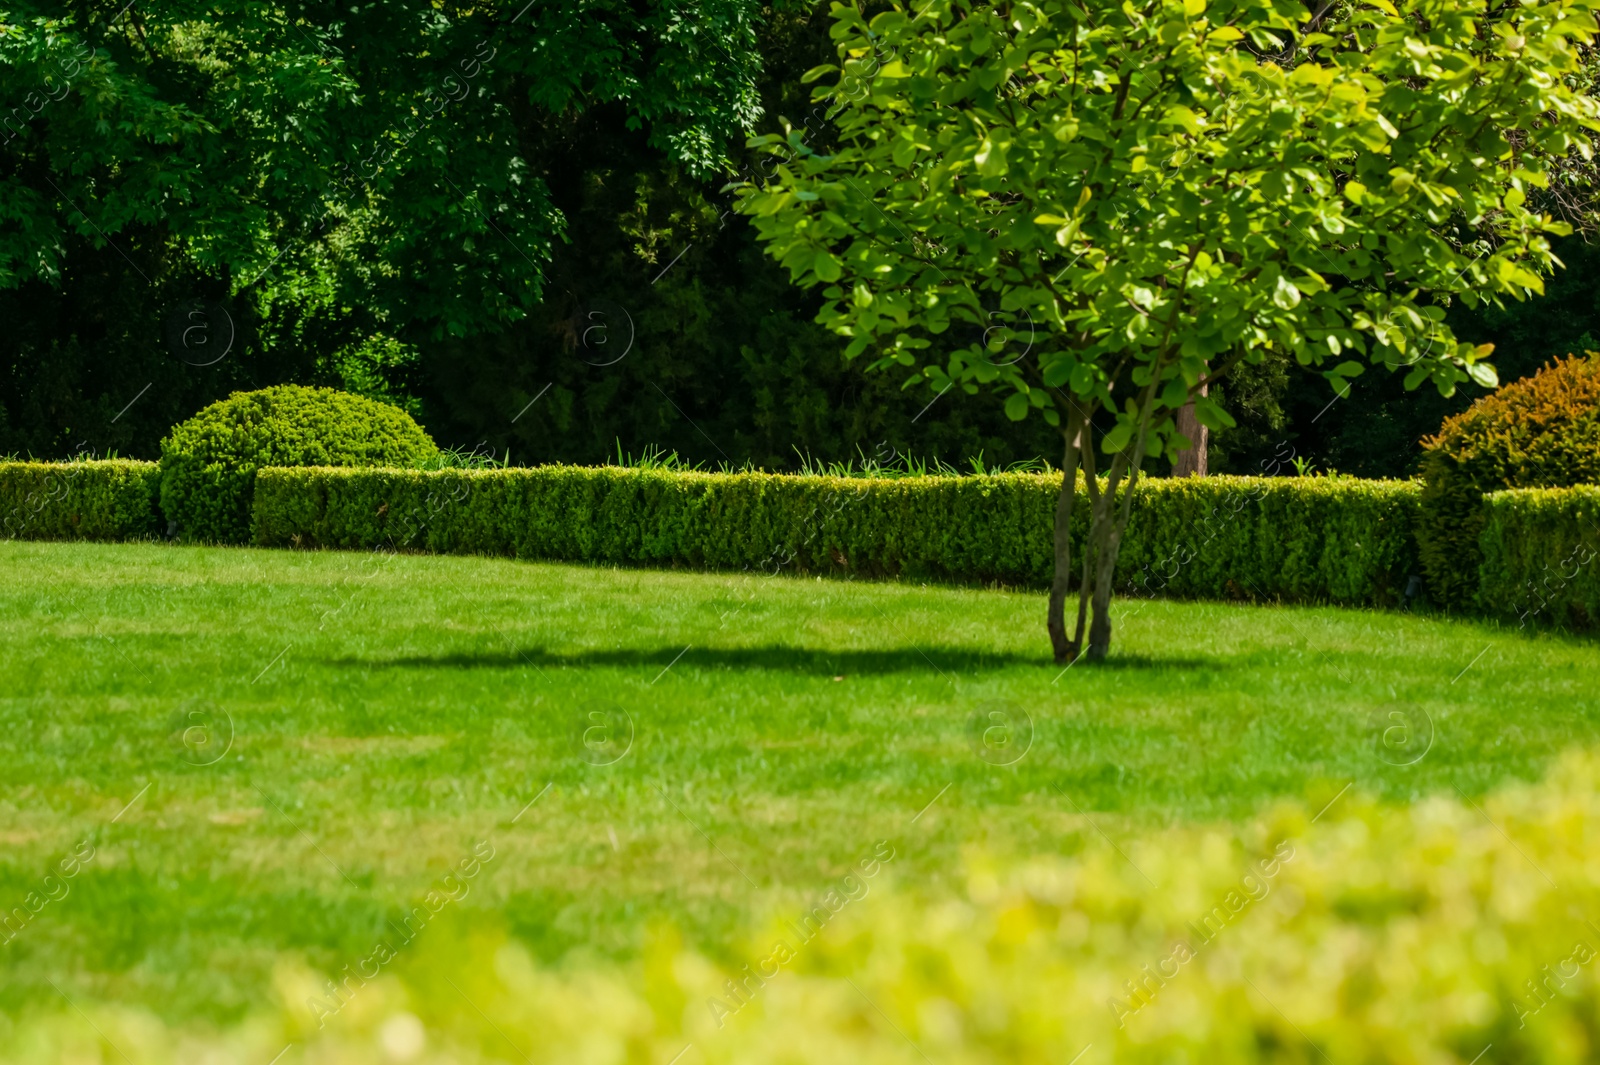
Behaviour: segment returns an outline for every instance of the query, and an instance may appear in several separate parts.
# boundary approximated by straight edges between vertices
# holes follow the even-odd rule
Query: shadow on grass
[[[458,652],[385,658],[347,658],[328,660],[330,664],[343,667],[449,669],[509,669],[527,666],[578,668],[612,667],[665,668],[676,663],[703,668],[772,670],[817,675],[867,675],[912,672],[967,673],[1029,665],[1042,671],[1059,669],[1047,654],[1029,655],[944,646],[827,650],[779,645],[733,648],[668,646],[654,649],[591,649],[555,653],[536,646],[509,651]],[[1109,670],[1188,670],[1219,667],[1219,662],[1201,657],[1114,656],[1098,665],[1080,661],[1071,672]]]

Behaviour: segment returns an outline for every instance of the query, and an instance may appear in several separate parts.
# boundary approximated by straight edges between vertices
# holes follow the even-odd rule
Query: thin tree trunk
[[[1173,477],[1197,476],[1202,478],[1208,475],[1207,453],[1210,431],[1196,418],[1194,402],[1191,398],[1177,413],[1177,431],[1191,442],[1192,446],[1179,452],[1173,467]],[[1204,396],[1208,394],[1208,383],[1202,383],[1198,394]]]
[[[1160,383],[1165,355],[1164,351],[1152,367],[1150,382],[1145,388],[1140,404],[1142,412],[1136,437],[1114,458],[1108,473],[1106,486],[1095,507],[1095,523],[1099,532],[1094,549],[1096,574],[1093,603],[1093,616],[1089,633],[1088,658],[1092,661],[1103,660],[1109,650],[1111,634],[1110,603],[1115,566],[1121,538],[1128,523],[1152,418],[1156,386]],[[1120,498],[1116,494],[1125,474],[1128,479]]]
[[[1085,472],[1086,493],[1090,508],[1090,529],[1084,545],[1078,607],[1074,634],[1071,644],[1076,654],[1083,646],[1088,608],[1091,596],[1093,568],[1096,555],[1096,532],[1101,496],[1098,479],[1097,456],[1093,446],[1092,415],[1085,420],[1084,437],[1085,446],[1081,449],[1081,463]]]
[[[1081,644],[1081,619],[1078,637],[1071,641],[1066,638],[1064,605],[1071,588],[1072,579],[1070,531],[1083,426],[1077,405],[1069,401],[1064,439],[1063,477],[1055,515],[1054,534],[1054,574],[1047,610],[1047,624],[1056,663],[1065,665],[1075,659]]]
[[[1072,632],[1072,647],[1083,649],[1083,628],[1090,612],[1090,581],[1094,575],[1094,511],[1099,500],[1099,470],[1094,469],[1094,450],[1092,442],[1083,452],[1083,483],[1090,498],[1090,535],[1083,537],[1083,579],[1078,582],[1078,625]]]
[[[1107,483],[1094,509],[1091,537],[1094,555],[1092,577],[1091,603],[1093,610],[1088,637],[1088,660],[1102,662],[1108,653],[1111,636],[1111,622],[1109,609],[1114,573],[1120,538],[1117,520],[1117,505],[1116,487],[1126,467],[1126,451],[1114,458],[1108,474]]]
[[[1182,304],[1184,286],[1201,250],[1198,239],[1191,247],[1182,276],[1175,288],[1178,296],[1167,319],[1164,336],[1149,369],[1149,376],[1135,408],[1140,412],[1137,434],[1112,460],[1103,492],[1098,486],[1093,467],[1094,448],[1091,431],[1086,431],[1084,453],[1087,491],[1091,506],[1091,530],[1085,553],[1084,583],[1080,598],[1078,631],[1081,635],[1092,561],[1093,582],[1092,615],[1087,653],[1091,661],[1103,660],[1109,651],[1111,633],[1110,600],[1120,542],[1127,526],[1154,411],[1156,393],[1172,349],[1172,338]],[[1125,474],[1129,478],[1120,498],[1117,493]],[[1112,388],[1122,371],[1119,367],[1108,386]]]

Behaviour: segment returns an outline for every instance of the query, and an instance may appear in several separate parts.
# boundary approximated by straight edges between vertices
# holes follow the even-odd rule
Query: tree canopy
[[[519,317],[540,297],[544,264],[563,224],[529,155],[540,135],[581,109],[619,105],[653,145],[695,173],[710,174],[725,162],[724,146],[757,118],[752,3],[586,4],[523,3],[453,4],[406,0],[351,5],[329,20],[327,5],[224,1],[197,18],[193,4],[144,0],[119,10],[54,4],[10,4],[0,36],[0,89],[10,101],[1,185],[9,223],[0,233],[0,286],[60,278],[72,268],[73,239],[122,247],[150,284],[182,262],[241,287],[266,282],[283,299],[324,287],[345,302],[360,302],[398,331],[418,322],[435,332],[458,334]]]

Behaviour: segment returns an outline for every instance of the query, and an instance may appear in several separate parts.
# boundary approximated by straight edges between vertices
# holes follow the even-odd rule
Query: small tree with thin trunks
[[[1189,445],[1174,423],[1185,403],[1212,429],[1232,422],[1206,390],[1236,366],[1281,352],[1342,388],[1368,365],[1406,369],[1408,388],[1430,381],[1447,396],[1464,379],[1494,385],[1489,346],[1459,342],[1444,320],[1447,300],[1527,299],[1556,264],[1547,238],[1570,230],[1543,209],[1549,178],[1587,164],[1599,113],[1587,66],[1600,0],[1370,0],[1309,8],[1290,0],[1047,0],[991,3],[922,0],[866,19],[856,7],[832,5],[841,64],[812,71],[838,134],[836,148],[817,148],[795,131],[755,139],[775,155],[769,179],[743,186],[740,201],[770,251],[801,285],[826,287],[821,321],[849,340],[848,351],[938,389],[995,390],[1013,419],[1039,415],[1062,432],[1064,456],[1047,624],[1058,663],[1079,656],[1089,606],[1088,657],[1108,653],[1113,574],[1142,462]],[[1068,532],[1079,489],[1090,507],[1089,531],[1075,572]],[[1077,626],[1069,637],[1064,607],[1077,583]]]

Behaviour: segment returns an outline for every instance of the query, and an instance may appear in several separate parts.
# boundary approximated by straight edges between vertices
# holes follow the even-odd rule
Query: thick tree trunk
[[[1064,607],[1072,582],[1070,530],[1083,428],[1076,404],[1069,403],[1064,438],[1063,478],[1055,514],[1054,533],[1054,574],[1047,610],[1047,624],[1056,664],[1067,664],[1076,658],[1081,644],[1081,621],[1075,638],[1069,641],[1066,634]]]
[[[1204,477],[1208,474],[1207,454],[1209,431],[1196,417],[1193,400],[1181,407],[1176,418],[1178,432],[1192,442],[1192,446],[1179,452],[1173,467],[1173,477],[1197,476]],[[1208,385],[1203,384],[1199,390],[1200,395],[1207,395]]]

